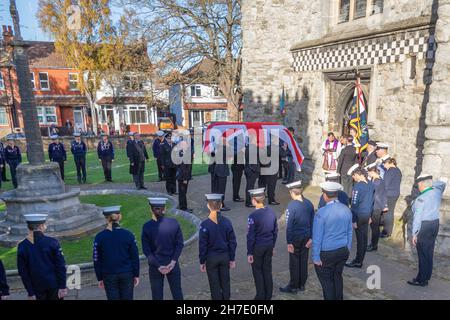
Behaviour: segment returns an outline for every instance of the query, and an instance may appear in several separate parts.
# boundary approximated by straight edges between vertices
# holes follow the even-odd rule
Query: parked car
[[[25,134],[23,133],[10,133],[5,136],[6,139],[25,139]]]
[[[173,122],[171,118],[167,117],[161,117],[160,119],[159,117],[158,126],[159,130],[165,131],[169,131],[177,129],[177,127],[175,123]]]

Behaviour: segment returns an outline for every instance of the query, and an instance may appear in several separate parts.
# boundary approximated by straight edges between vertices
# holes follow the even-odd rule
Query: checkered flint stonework
[[[402,33],[375,38],[353,41],[313,48],[303,49],[293,52],[294,61],[293,66],[294,70],[298,72],[357,67],[388,63],[401,62],[405,60],[409,55],[414,54],[419,59],[425,58],[428,50],[434,51],[434,43],[428,44],[429,30],[427,29],[412,31],[406,31]]]

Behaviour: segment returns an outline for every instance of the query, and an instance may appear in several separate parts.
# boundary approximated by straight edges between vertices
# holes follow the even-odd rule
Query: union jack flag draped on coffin
[[[278,136],[283,141],[287,144],[288,148],[291,152],[298,171],[300,171],[304,156],[300,148],[292,135],[286,127],[277,123],[273,122],[219,122],[212,124],[210,124],[204,133],[204,139],[203,151],[210,154],[214,149],[215,144],[214,139],[215,134],[211,133],[216,130],[220,133],[222,137],[226,137],[228,141],[232,141],[235,137],[239,137],[240,144],[237,149],[243,148],[242,143],[248,143],[250,134],[252,131],[256,135],[258,147],[267,147],[270,142],[270,134],[273,133]]]

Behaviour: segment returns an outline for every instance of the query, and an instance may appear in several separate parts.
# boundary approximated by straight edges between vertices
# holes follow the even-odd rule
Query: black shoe
[[[302,292],[305,291],[305,286],[300,286],[298,290],[298,291]]]
[[[237,198],[232,200],[235,202],[244,202],[244,200],[240,198]]]
[[[414,286],[419,286],[424,287],[428,285],[428,281],[420,282],[415,278],[413,280],[409,281],[407,281],[408,284]]]
[[[375,246],[369,245],[366,250],[368,252],[377,251],[377,246]]]
[[[140,189],[142,189],[147,190],[147,189],[145,186],[141,186]]]
[[[362,268],[362,265],[364,264],[360,263],[359,263],[354,260],[349,263],[346,263],[345,266],[351,268]]]
[[[388,238],[392,235],[386,233],[382,233],[380,236],[380,238]]]
[[[281,183],[285,185],[289,183],[286,181],[282,181],[283,182]]]
[[[286,287],[281,287],[279,288],[280,292],[286,293],[297,294],[298,290],[299,289],[295,289],[291,288],[288,284]]]
[[[230,211],[231,209],[225,206],[221,208],[220,211]]]
[[[6,179],[4,180],[1,181],[8,182],[12,180],[9,179]]]
[[[77,180],[79,185],[80,184],[83,182],[81,182],[81,178],[78,178]]]
[[[276,201],[272,201],[268,203],[270,204],[268,205],[280,205],[280,203]]]

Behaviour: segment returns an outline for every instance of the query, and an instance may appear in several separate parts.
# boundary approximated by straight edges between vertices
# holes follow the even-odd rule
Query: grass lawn
[[[132,177],[129,173],[129,161],[126,155],[125,149],[115,149],[115,159],[113,163],[112,174],[112,178],[114,182],[123,183],[133,183]],[[87,184],[98,184],[104,182],[104,178],[102,166],[98,158],[96,150],[92,150],[88,152],[86,160],[87,178]],[[68,159],[65,165],[65,183],[69,185],[77,185],[76,169],[72,154],[68,151]],[[155,159],[152,156],[146,164],[145,175],[145,182],[153,182],[158,180],[158,173]],[[193,164],[192,175],[200,175],[207,174],[207,164]],[[2,182],[2,189],[5,190],[13,189],[11,181],[8,182]],[[6,170],[7,178],[10,179],[10,174],[9,167],[6,165]],[[27,162],[26,154],[22,154],[23,162]]]
[[[150,213],[147,198],[142,196],[118,195],[97,195],[95,196],[84,196],[80,197],[81,202],[94,204],[101,206],[122,205],[123,219],[121,225],[134,233],[137,239],[140,252],[142,252],[141,247],[141,229],[144,223],[150,219]],[[92,248],[94,235],[75,241],[62,241],[61,243],[67,264],[87,262],[91,262]],[[0,258],[3,262],[6,269],[16,269],[16,248],[0,248]],[[196,232],[195,226],[184,218],[177,217],[182,229],[183,234],[185,241]]]

